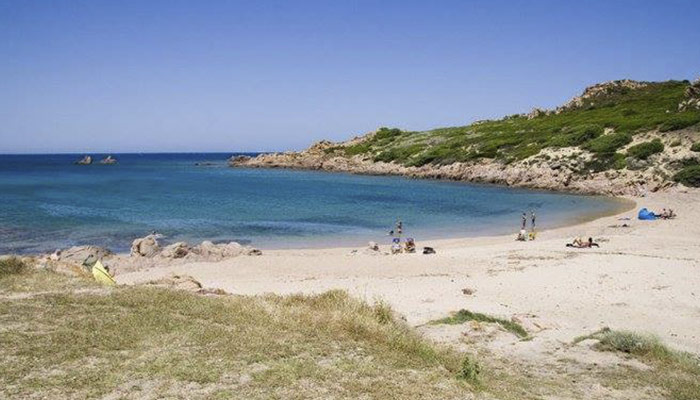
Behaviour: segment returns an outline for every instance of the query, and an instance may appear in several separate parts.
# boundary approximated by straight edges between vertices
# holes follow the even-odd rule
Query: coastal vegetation
[[[1,279],[7,276],[21,274],[27,270],[28,268],[27,264],[19,258],[14,256],[11,256],[0,259],[0,279]]]
[[[677,182],[683,183],[687,186],[696,187],[700,187],[700,165],[689,165],[682,169],[674,175],[673,179]]]
[[[479,313],[472,312],[466,309],[462,309],[448,317],[432,321],[431,324],[443,324],[456,325],[471,321],[490,323],[494,323],[499,325],[504,329],[523,339],[529,336],[526,330],[518,323],[508,320]]]
[[[626,159],[645,161],[664,151],[666,146],[659,137],[636,144],[637,135],[652,132],[662,133],[686,130],[696,136],[700,129],[700,109],[679,106],[696,92],[692,89],[700,84],[686,81],[649,82],[615,81],[590,87],[580,96],[555,110],[535,110],[528,114],[516,114],[497,120],[480,121],[464,126],[442,128],[425,131],[404,131],[394,128],[380,128],[377,132],[349,142],[330,146],[324,150],[327,155],[350,157],[361,155],[376,162],[393,163],[407,167],[436,166],[489,160],[507,165],[537,156],[548,157],[544,152],[567,148],[578,149],[579,155],[590,154],[584,163],[578,164],[578,172],[582,174],[612,170],[623,170],[631,165]],[[673,147],[684,146],[683,142],[673,138]],[[691,149],[698,150],[697,143]]]
[[[653,367],[649,371],[640,370],[630,371],[632,375],[614,374],[608,377],[612,380],[626,381],[632,378],[662,388],[670,399],[681,400],[700,399],[700,359],[695,355],[670,349],[654,336],[627,331],[618,331],[605,328],[591,334],[578,337],[574,339],[574,344],[591,338],[598,341],[594,346],[597,350],[625,353]]]
[[[352,298],[342,291],[332,291],[313,296],[235,296],[227,295],[205,296],[172,289],[140,287],[97,288],[87,282],[77,290],[45,291],[51,285],[41,281],[55,280],[77,284],[82,280],[46,271],[25,271],[20,275],[28,282],[21,287],[0,284],[0,398],[46,397],[59,398],[97,398],[110,394],[115,397],[138,396],[201,398],[299,398],[322,397],[349,398],[367,397],[374,398],[457,398],[473,390],[470,383],[477,377],[475,362],[471,360],[464,364],[462,353],[428,342],[396,317],[384,303],[368,304]]]
[[[638,359],[650,368],[601,366],[591,370],[566,359],[556,359],[557,374],[532,373],[542,368],[520,359],[512,360],[483,348],[483,343],[468,340],[469,351],[434,343],[403,322],[385,302],[365,303],[337,290],[315,295],[289,295],[237,296],[211,291],[204,294],[159,287],[101,287],[88,276],[71,276],[33,267],[23,259],[3,260],[4,271],[13,271],[0,277],[0,398],[115,398],[162,397],[218,399],[231,398],[442,398],[533,399],[556,394],[569,398],[582,398],[590,384],[633,393],[659,393],[658,397],[682,400],[697,398],[699,369],[696,357],[669,349],[653,337],[634,333],[604,330],[575,339],[577,343],[590,338],[598,341],[592,348]],[[471,321],[498,325],[520,337],[528,334],[518,323],[462,309],[448,318],[424,325],[424,329],[440,329],[441,324],[459,324]]]

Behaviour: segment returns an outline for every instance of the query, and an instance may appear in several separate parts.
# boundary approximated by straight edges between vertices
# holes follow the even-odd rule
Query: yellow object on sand
[[[100,261],[98,260],[92,268],[92,273],[95,279],[99,282],[106,285],[116,285],[116,281],[114,279],[104,267]]]

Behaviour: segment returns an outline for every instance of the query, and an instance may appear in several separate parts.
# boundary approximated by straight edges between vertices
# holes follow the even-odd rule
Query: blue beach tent
[[[650,211],[646,208],[642,208],[639,212],[638,215],[638,219],[641,220],[654,220],[656,219],[656,215],[652,212]]]

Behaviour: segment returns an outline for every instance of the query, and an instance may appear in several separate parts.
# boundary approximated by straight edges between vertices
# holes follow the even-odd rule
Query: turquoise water
[[[387,234],[397,217],[402,219],[406,234],[417,239],[458,236],[470,236],[516,232],[520,225],[520,213],[535,209],[539,229],[559,226],[578,218],[584,218],[619,209],[620,203],[614,199],[448,182],[287,170],[235,169],[227,167],[225,161],[231,154],[117,154],[118,166],[72,165],[79,155],[0,155],[0,253],[37,253],[82,244],[105,246],[117,251],[126,251],[133,239],[155,231],[163,234],[166,241],[237,241],[265,248],[363,245],[370,241],[389,242]],[[196,166],[196,162],[212,162],[211,166]]]

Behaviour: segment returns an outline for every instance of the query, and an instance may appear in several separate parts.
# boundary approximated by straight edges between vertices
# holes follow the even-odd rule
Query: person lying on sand
[[[664,219],[671,219],[675,217],[676,216],[672,209],[669,208],[668,210],[665,208],[663,208],[661,214],[656,214],[657,217]]]
[[[576,237],[572,242],[573,243],[567,243],[565,247],[584,248],[600,247],[599,244],[594,242],[592,238],[593,237],[589,237],[587,241],[585,241],[581,238],[580,237]]]

